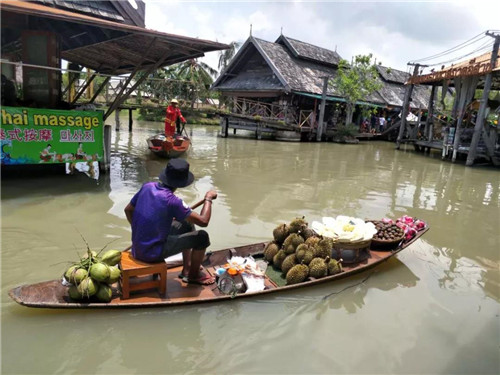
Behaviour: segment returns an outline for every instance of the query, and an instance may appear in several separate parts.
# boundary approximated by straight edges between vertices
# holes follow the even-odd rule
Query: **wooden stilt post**
[[[425,139],[429,141],[432,141],[433,128],[433,119],[434,107],[436,90],[436,86],[434,83],[432,86],[428,107],[428,112],[426,121],[425,125],[424,134]]]
[[[322,77],[324,81],[323,84],[322,98],[320,108],[320,114],[316,138],[317,141],[321,141],[323,133],[324,115],[325,112],[326,98],[329,77]]]
[[[105,125],[104,128],[104,146],[103,165],[104,163],[103,168],[99,168],[102,172],[106,172],[109,171],[110,167],[110,157],[111,151],[110,153],[111,143],[111,125]]]
[[[133,122],[133,109],[131,108],[129,108],[129,132],[132,132]]]
[[[484,123],[487,103],[492,81],[492,71],[486,75],[483,91],[483,95],[480,104],[473,135],[469,151],[466,162],[466,166],[472,166],[476,157],[477,152],[477,148],[482,131],[484,127]],[[495,38],[493,49],[490,62],[490,66],[491,66],[493,70],[496,65],[500,41],[500,35],[490,34],[492,33],[487,32],[486,35],[491,36]],[[496,162],[492,154],[492,159],[494,163]]]
[[[115,111],[115,129],[116,131],[120,131],[120,123],[119,114],[120,110],[118,107]]]
[[[399,132],[397,139],[397,144],[396,148],[398,149],[400,148],[400,144],[405,132],[407,124],[406,118],[408,115],[410,104],[410,100],[414,85],[410,84],[406,86],[405,94],[402,111],[401,116],[401,122]],[[413,77],[418,75],[418,70],[420,66],[419,64],[407,64],[410,65],[414,65]]]

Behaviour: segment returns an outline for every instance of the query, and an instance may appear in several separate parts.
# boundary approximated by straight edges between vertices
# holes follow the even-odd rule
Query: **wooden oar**
[[[205,199],[203,199],[199,201],[198,202],[191,206],[192,211],[193,210],[200,206],[204,203]],[[129,251],[132,247],[132,245],[130,245],[130,246],[123,250],[121,251],[124,252]]]

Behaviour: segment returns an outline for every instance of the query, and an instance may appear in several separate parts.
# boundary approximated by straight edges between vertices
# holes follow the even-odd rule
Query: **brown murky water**
[[[130,229],[122,210],[141,184],[156,177],[166,162],[149,156],[144,139],[161,128],[163,124],[137,123],[132,135],[125,131],[113,135],[112,171],[97,184],[83,175],[2,179],[1,229],[2,313],[2,374],[54,374],[253,373],[257,374],[406,373],[416,374],[433,373],[500,373],[499,351],[500,347],[500,175],[497,169],[468,168],[417,154],[410,150],[395,151],[392,144],[380,142],[351,145],[256,141],[249,137],[218,138],[218,127],[190,127],[194,145],[187,158],[197,179],[193,186],[178,191],[187,202],[198,201],[210,187],[219,192],[209,229],[213,250],[269,239],[276,224],[302,214],[310,221],[341,214],[365,218],[398,217],[407,214],[426,220],[432,228],[423,238],[392,260],[370,272],[342,281],[277,295],[225,303],[178,308],[113,311],[64,311],[23,308],[10,300],[6,292],[16,285],[57,278],[66,267],[60,263],[73,259],[86,248],[79,231],[92,247],[98,248],[113,240],[111,247],[122,249],[129,245]]]

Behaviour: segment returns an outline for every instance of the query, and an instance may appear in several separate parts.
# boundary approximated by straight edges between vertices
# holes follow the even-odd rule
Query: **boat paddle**
[[[203,199],[197,202],[193,205],[191,207],[192,211],[193,210],[200,206],[205,202],[205,198],[203,198]],[[124,252],[128,251],[132,248],[132,244],[125,249],[121,251]]]

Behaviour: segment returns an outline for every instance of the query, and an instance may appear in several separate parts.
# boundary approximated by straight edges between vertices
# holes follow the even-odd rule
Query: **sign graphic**
[[[2,165],[53,163],[69,163],[91,161],[101,161],[104,153],[103,140],[103,125],[102,112],[94,111],[76,111],[15,107],[1,107],[0,121],[1,161]]]

